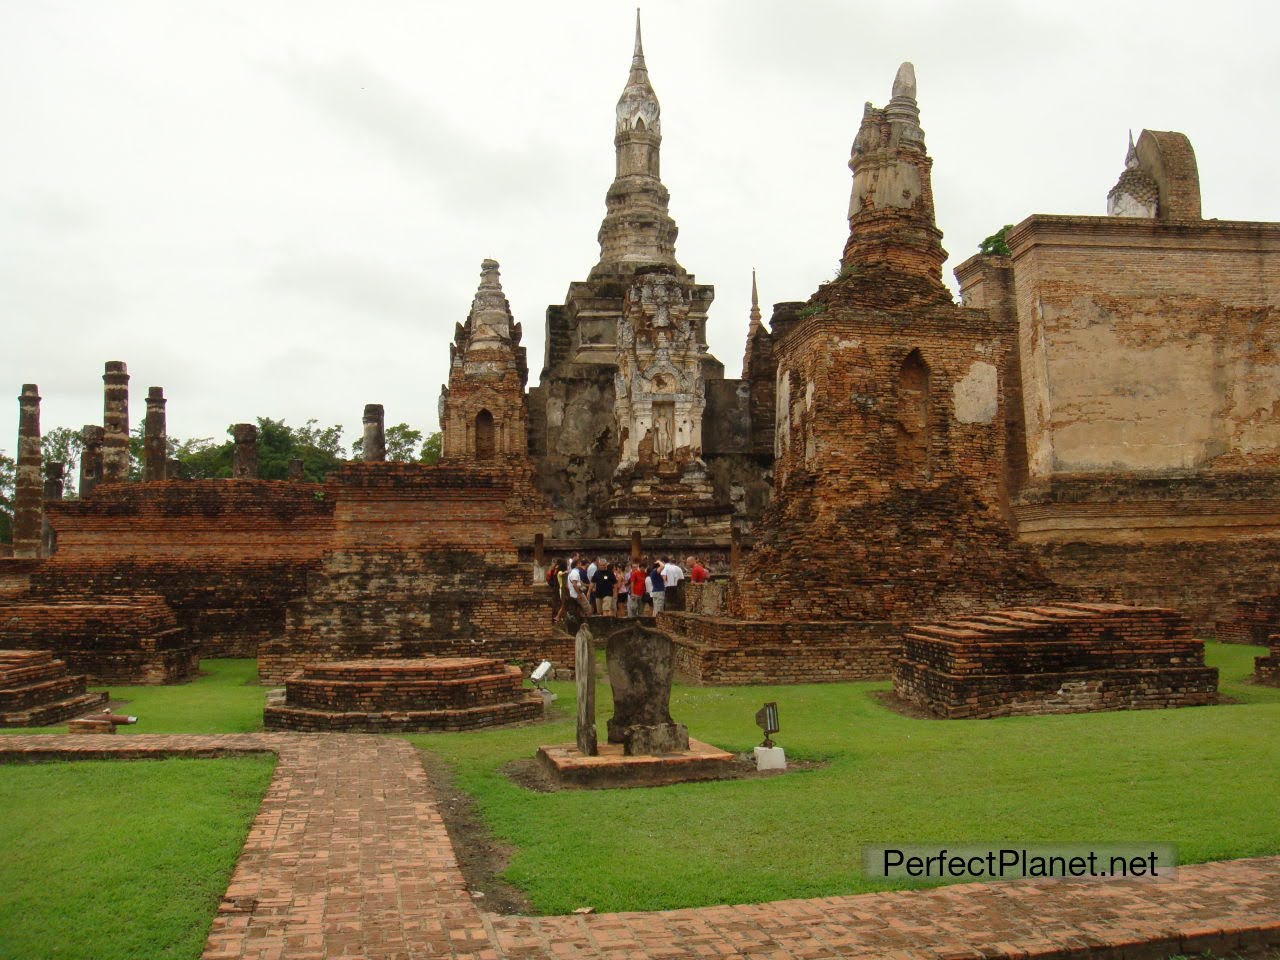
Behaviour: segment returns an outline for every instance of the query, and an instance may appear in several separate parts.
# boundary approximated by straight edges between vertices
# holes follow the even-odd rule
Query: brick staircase
[[[108,698],[106,693],[87,693],[85,675],[69,675],[66,663],[53,657],[48,651],[0,650],[0,727],[31,727],[46,726],[79,716],[105,706]]]

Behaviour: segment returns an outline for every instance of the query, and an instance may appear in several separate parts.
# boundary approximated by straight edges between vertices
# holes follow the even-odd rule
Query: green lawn
[[[779,778],[682,785],[650,789],[537,793],[517,787],[497,771],[509,760],[530,757],[540,743],[572,741],[572,684],[554,684],[564,710],[554,724],[487,732],[411,736],[414,744],[454,766],[459,787],[472,795],[496,835],[518,848],[505,877],[528,893],[536,910],[553,914],[588,905],[600,911],[657,909],[851,893],[892,886],[860,877],[861,844],[871,842],[1174,842],[1184,862],[1280,853],[1280,690],[1241,684],[1262,648],[1207,644],[1208,658],[1222,672],[1221,692],[1242,702],[1218,707],[969,721],[911,720],[885,709],[871,696],[889,683],[723,688],[676,687],[671,711],[695,736],[735,752],[760,742],[752,715],[765,700],[778,700],[783,730],[777,739],[792,759],[824,759],[828,766]],[[608,689],[598,691],[599,726],[609,714]]]
[[[217,906],[274,768],[274,756],[252,756],[217,759],[171,759],[152,761],[80,761],[0,765],[0,957],[30,960],[127,960],[198,957]]]
[[[266,688],[257,684],[257,659],[210,659],[201,661],[199,676],[192,683],[169,686],[126,686],[94,687],[90,689],[109,691],[113,702],[124,701],[119,712],[139,716],[138,724],[117,727],[117,733],[186,733],[199,734],[253,732],[261,730]],[[0,733],[66,733],[65,724],[48,728],[0,729]]]

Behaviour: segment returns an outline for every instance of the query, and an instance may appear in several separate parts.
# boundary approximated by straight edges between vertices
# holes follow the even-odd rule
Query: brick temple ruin
[[[1221,639],[1259,642],[1280,630],[1274,603],[1275,577],[1280,541],[1280,363],[1276,358],[1280,224],[1203,220],[1194,152],[1182,133],[1142,130],[1100,216],[1029,216],[1007,233],[1008,254],[972,256],[956,269],[962,304],[947,291],[914,68],[904,63],[884,107],[867,105],[850,154],[852,185],[840,274],[805,300],[776,303],[766,323],[753,285],[741,377],[732,380],[706,346],[714,292],[676,260],[676,228],[659,170],[663,123],[637,29],[629,74],[614,114],[616,165],[599,234],[600,260],[548,310],[541,379],[531,388],[526,349],[493,260],[485,260],[470,313],[456,328],[439,409],[444,452],[437,467],[386,463],[380,405],[365,407],[364,455],[319,483],[257,480],[254,427],[237,425],[232,479],[188,482],[165,458],[165,395],[155,386],[147,392],[142,480],[127,482],[129,377],[124,362],[106,364],[103,424],[85,427],[78,500],[60,500],[57,468],[41,474],[38,387],[21,387],[13,558],[0,560],[0,644],[46,648],[95,677],[116,650],[134,681],[189,676],[199,656],[259,656],[264,681],[278,683],[315,664],[449,656],[572,666],[572,638],[550,628],[542,570],[551,554],[626,555],[638,537],[646,552],[711,557],[717,580],[684,590],[684,607],[661,615],[683,676],[706,684],[889,678],[911,625],[1010,609],[1105,601],[1179,610],[1201,634],[1236,618]],[[85,660],[73,609],[98,602],[119,605],[118,634],[101,638],[101,663]],[[477,597],[477,572],[528,588]],[[180,655],[142,648],[158,629]],[[69,624],[36,636],[30,620]]]

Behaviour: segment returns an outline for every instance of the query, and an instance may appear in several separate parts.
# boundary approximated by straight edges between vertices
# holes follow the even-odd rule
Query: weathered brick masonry
[[[87,674],[93,683],[160,684],[183,682],[193,679],[199,660],[187,633],[179,625],[164,598],[153,594],[82,598],[0,600],[0,648],[50,651],[79,673]]]
[[[1154,211],[1105,217],[1032,215],[1007,234],[1012,257],[973,257],[956,269],[964,302],[1013,319],[1022,403],[1005,418],[1025,433],[1025,456],[1010,447],[1009,479],[1018,536],[1033,546],[1048,575],[1062,583],[1135,602],[1178,607],[1206,632],[1229,613],[1231,602],[1270,580],[1280,556],[1280,338],[1280,224],[1201,220],[1194,154],[1182,134],[1144,130],[1131,157],[1135,169],[1152,180],[1159,199]]]
[[[65,662],[55,659],[48,651],[0,650],[0,727],[34,727],[51,725],[106,705],[107,693],[87,693],[85,675],[69,675]]]
[[[754,549],[730,582],[727,618],[669,620],[684,646],[681,662],[685,673],[707,679],[731,675],[794,681],[886,677],[898,627],[914,619],[1047,599],[1062,593],[1040,570],[1030,550],[1014,540],[1005,515],[1005,428],[1001,374],[1014,341],[1008,323],[984,310],[957,308],[940,277],[945,254],[934,219],[929,160],[918,120],[913,69],[904,63],[886,109],[868,107],[852,150],[853,190],[841,275],[818,289],[772,346],[777,375],[774,495],[757,528]]]
[[[319,485],[278,481],[244,480],[206,480],[198,481],[99,484],[87,499],[49,504],[49,516],[58,536],[58,552],[31,575],[31,591],[36,600],[154,593],[164,597],[202,656],[254,656],[260,643],[284,632],[284,603],[304,593],[306,571],[316,567],[332,536],[333,505]]]
[[[384,732],[413,731],[459,731],[536,719],[543,714],[542,696],[523,687],[523,671],[500,660],[469,657],[407,660],[368,660],[311,664],[287,678],[284,696],[264,709],[264,723],[267,729]]]
[[[1280,633],[1269,637],[1269,656],[1255,658],[1255,678],[1258,683],[1273,686],[1280,686]]]
[[[289,605],[284,636],[261,645],[259,661],[262,682],[279,683],[304,665],[328,661],[439,656],[478,656],[536,663],[542,657],[563,665],[573,662],[572,638],[549,631],[547,587],[530,583],[529,568],[519,562],[514,537],[541,528],[549,518],[544,504],[539,511],[527,477],[500,467],[350,463],[332,475],[325,489],[337,506],[334,518],[334,549],[325,556],[323,566],[308,576],[307,595]]]
[[[1017,608],[911,627],[904,636],[903,655],[894,666],[894,689],[898,696],[944,718],[980,718],[1025,714],[1064,713],[1206,705],[1217,701],[1217,669],[1204,666],[1202,642],[1193,638],[1187,619],[1174,610],[1113,605],[1060,604],[1052,606]]]
[[[1235,602],[1229,615],[1218,621],[1215,628],[1215,638],[1221,642],[1257,645],[1267,645],[1280,630],[1280,591],[1274,591],[1263,595],[1244,598]]]

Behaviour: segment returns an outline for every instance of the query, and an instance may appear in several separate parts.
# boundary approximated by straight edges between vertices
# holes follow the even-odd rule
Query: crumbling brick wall
[[[331,475],[325,489],[335,504],[333,550],[309,577],[306,596],[289,605],[284,636],[261,646],[259,661],[262,682],[277,683],[308,663],[371,658],[413,658],[431,656],[481,656],[535,663],[544,657],[562,665],[572,661],[572,637],[551,633],[548,612],[549,590],[531,583],[529,568],[519,561],[515,537],[529,536],[549,524],[549,509],[533,493],[527,477],[514,477],[502,468],[483,469],[475,465],[351,464]]]
[[[333,504],[318,484],[242,479],[102,484],[86,499],[49,503],[50,520],[58,536],[59,551],[30,575],[33,598],[77,598],[152,593],[163,596],[203,656],[254,656],[259,643],[283,632],[285,603],[304,592],[306,571],[315,568],[332,535]]]
[[[816,293],[804,317],[775,348],[778,371],[778,428],[775,495],[756,534],[756,544],[730,589],[730,614],[750,620],[905,620],[1044,598],[1056,592],[1027,549],[1015,542],[1000,507],[1005,445],[1000,371],[1010,334],[984,311],[956,308],[933,293],[933,285],[908,276],[854,268]]]

